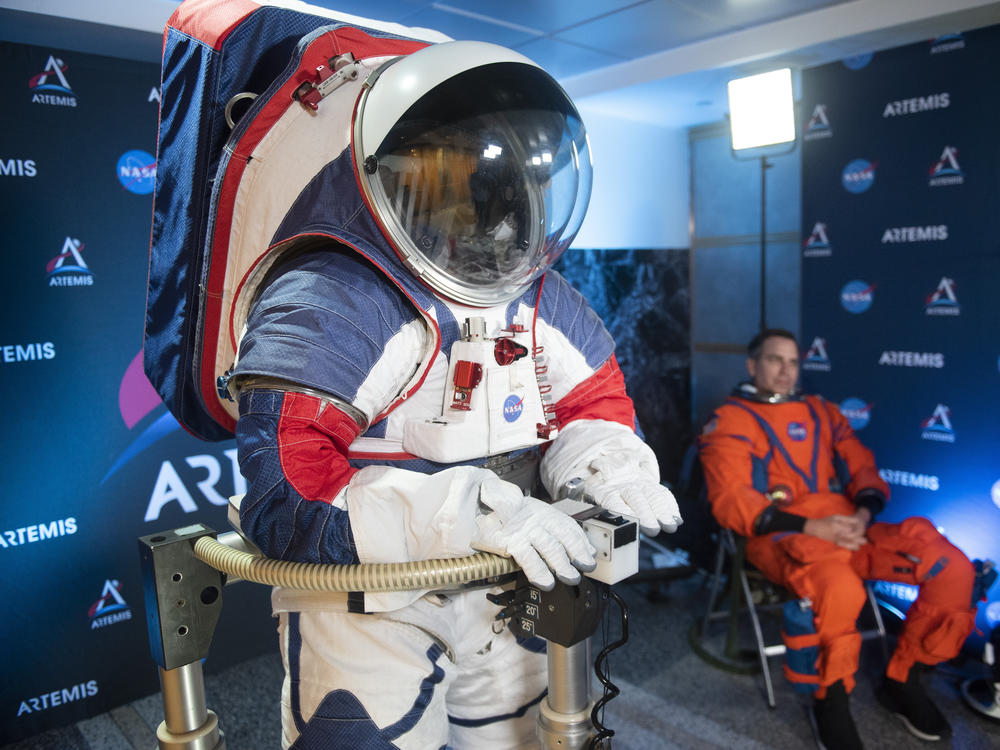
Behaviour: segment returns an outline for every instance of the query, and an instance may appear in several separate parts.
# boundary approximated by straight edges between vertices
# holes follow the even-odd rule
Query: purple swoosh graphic
[[[130,429],[160,404],[162,400],[146,376],[143,369],[143,353],[141,349],[128,366],[121,382],[119,392],[119,407],[122,418],[126,426]]]

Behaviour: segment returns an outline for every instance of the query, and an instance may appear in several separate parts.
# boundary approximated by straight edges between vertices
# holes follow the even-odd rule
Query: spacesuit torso
[[[268,556],[295,560],[342,563],[399,561],[468,555],[468,511],[436,501],[434,488],[460,485],[469,472],[446,470],[487,465],[502,477],[509,460],[544,443],[577,416],[614,422],[631,431],[634,415],[613,355],[613,340],[585,300],[556,273],[548,272],[511,303],[484,309],[463,308],[422,291],[411,278],[390,278],[351,250],[328,245],[291,256],[265,286],[250,312],[233,377],[252,387],[243,391],[238,431],[240,460],[250,486],[241,511],[242,528]],[[488,415],[448,445],[440,432],[463,427],[441,422],[470,414],[456,408],[456,368],[450,366],[452,349],[461,350],[459,315],[467,312],[483,317],[488,350],[508,338],[521,347],[504,366],[495,365],[469,392],[470,407]],[[274,599],[278,611],[339,599],[337,595],[321,597],[309,592],[278,591]],[[366,596],[365,609],[392,609],[417,599],[421,591]],[[514,424],[522,430],[490,447],[491,435]],[[439,533],[413,536],[416,520]],[[323,394],[336,400],[316,415]],[[283,475],[286,488],[262,477]],[[392,505],[403,497],[408,498],[402,513]],[[427,308],[416,307],[418,295]]]
[[[848,514],[855,512],[852,499],[862,489],[875,488],[888,498],[889,488],[878,474],[873,455],[858,439],[836,406],[815,395],[774,403],[761,402],[733,394],[713,415],[700,437],[701,454],[714,512],[719,522],[745,536],[752,536],[754,521],[770,502],[764,495],[778,486],[790,490],[780,509],[806,517],[819,517],[835,513]]]

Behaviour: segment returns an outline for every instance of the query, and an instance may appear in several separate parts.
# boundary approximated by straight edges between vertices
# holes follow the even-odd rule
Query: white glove
[[[477,530],[471,542],[472,548],[514,558],[530,582],[542,590],[551,590],[555,584],[553,573],[564,583],[574,585],[581,581],[580,569],[588,573],[596,567],[595,549],[578,523],[566,514],[537,499],[523,495],[518,486],[491,476],[480,484],[480,503],[492,510],[476,517]]]
[[[585,495],[590,495],[597,504],[612,512],[635,517],[638,521],[642,532],[649,536],[654,536],[662,530],[672,533],[683,522],[676,500],[670,491],[644,471],[639,459],[632,453],[620,452],[600,456],[589,463],[591,475],[584,478],[583,489]]]
[[[583,491],[601,506],[611,511],[637,518],[643,532],[652,537],[662,529],[672,533],[682,522],[680,512],[671,492],[660,484],[658,464],[654,452],[630,428],[618,423],[601,420],[575,420],[562,429],[543,458],[540,469],[543,481],[549,493],[556,497],[569,480],[583,479]]]

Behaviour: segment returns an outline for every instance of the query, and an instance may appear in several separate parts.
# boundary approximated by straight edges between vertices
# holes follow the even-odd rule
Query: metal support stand
[[[226,750],[217,715],[206,707],[202,662],[206,658],[221,609],[221,591],[227,579],[224,574],[200,560],[194,553],[195,541],[205,536],[215,536],[214,530],[197,523],[189,527],[143,537],[139,539],[151,653],[159,666],[165,718],[156,731],[160,750]],[[609,585],[585,577],[577,586],[559,584],[549,593],[533,588],[519,571],[512,588],[499,595],[487,595],[504,609],[497,619],[511,619],[510,627],[526,637],[537,636],[547,640],[548,692],[540,707],[538,734],[544,750],[584,750],[595,734],[592,721],[590,636],[595,632],[606,608]],[[218,535],[217,542],[237,549],[243,544],[236,533]],[[600,747],[610,747],[608,739]]]
[[[579,750],[586,747],[593,733],[593,727],[590,716],[592,705],[590,697],[590,682],[591,666],[590,643],[589,638],[567,648],[551,642],[547,643],[547,658],[549,681],[548,694],[540,707],[538,723],[538,734],[543,750]]]
[[[213,530],[200,524],[143,537],[139,541],[151,653],[159,668],[165,719],[157,729],[158,750],[225,750],[226,746],[216,714],[206,708],[202,663],[207,654],[221,610],[221,591],[225,581],[221,573],[198,559],[193,552],[194,541],[204,536],[215,535]]]
[[[761,168],[760,178],[761,201],[760,210],[761,219],[760,242],[760,304],[759,323],[761,332],[767,328],[766,317],[767,272],[766,251],[766,172],[772,165],[763,154],[760,158]]]
[[[591,719],[590,678],[592,666],[590,651],[590,638],[596,630],[606,609],[608,585],[585,577],[575,587],[558,582],[552,591],[542,591],[536,588],[519,572],[512,588],[498,596],[488,595],[489,599],[503,607],[498,617],[511,619],[510,628],[526,637],[537,636],[547,640],[548,692],[539,709],[538,734],[543,750],[580,750],[588,746],[594,734],[594,726]]]
[[[206,708],[202,665],[199,661],[169,670],[159,669],[165,720],[157,727],[157,739],[160,750],[226,750],[225,740],[219,728],[218,718],[215,713]]]

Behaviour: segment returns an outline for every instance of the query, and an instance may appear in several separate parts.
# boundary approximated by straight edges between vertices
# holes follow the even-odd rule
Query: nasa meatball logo
[[[842,171],[842,185],[849,192],[856,194],[864,193],[874,184],[876,164],[863,159],[855,159],[848,163]]]
[[[129,150],[119,158],[117,165],[117,175],[120,182],[125,189],[134,194],[145,195],[152,193],[154,188],[156,172],[156,165],[155,158],[143,150]]]
[[[873,294],[875,287],[862,280],[852,280],[843,287],[840,294],[841,303],[845,310],[853,314],[859,314],[864,312],[870,308],[873,302]]]
[[[843,59],[842,62],[844,66],[851,70],[859,70],[867,66],[873,58],[873,53],[866,53],[848,57]]]
[[[872,405],[858,398],[850,397],[841,402],[839,406],[840,412],[849,422],[853,430],[857,431],[862,429],[869,424]]]
[[[796,442],[800,442],[805,440],[807,436],[807,428],[803,423],[797,422],[792,422],[787,426],[787,431],[789,438]]]
[[[523,398],[512,394],[506,398],[503,407],[503,416],[506,421],[512,423],[516,421],[521,415],[523,411]]]

